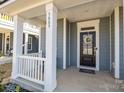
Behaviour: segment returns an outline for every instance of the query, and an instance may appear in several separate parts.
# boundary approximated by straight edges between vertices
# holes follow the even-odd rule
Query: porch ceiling
[[[13,32],[11,30],[0,27],[0,33],[4,33]]]
[[[3,12],[3,11],[8,13],[12,15],[18,14],[23,17],[27,19],[33,19],[39,20],[37,19],[44,20],[45,20],[45,5],[43,4],[53,1],[56,6],[57,7],[59,12],[58,13],[58,18],[61,18],[66,17],[71,21],[77,21],[90,19],[102,17],[109,16],[111,12],[112,12],[114,8],[117,4],[123,6],[121,5],[123,0],[118,0],[119,3],[116,3],[117,0],[30,0],[30,3],[29,0],[17,0],[14,3],[0,10]]]

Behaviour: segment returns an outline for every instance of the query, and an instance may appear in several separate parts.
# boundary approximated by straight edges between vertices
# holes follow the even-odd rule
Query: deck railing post
[[[15,16],[14,17],[14,31],[13,46],[13,56],[12,71],[12,79],[13,79],[17,78],[18,72],[18,65],[17,61],[18,63],[17,57],[21,55],[22,55],[22,49],[23,35],[23,19],[17,15]]]
[[[48,3],[50,4],[46,4],[46,57],[45,72],[45,91],[52,91],[56,88],[57,84],[56,77],[56,53],[57,47],[56,49],[57,45],[56,47],[57,43],[56,45],[57,41],[57,9],[54,5],[53,3]]]

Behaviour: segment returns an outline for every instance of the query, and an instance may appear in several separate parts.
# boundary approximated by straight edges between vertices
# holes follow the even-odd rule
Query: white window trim
[[[80,68],[90,69],[94,70],[99,71],[99,26],[100,20],[93,20],[89,21],[81,22],[77,23],[77,67]],[[83,27],[95,27],[95,29],[93,30],[89,30],[92,31],[96,31],[96,45],[97,49],[96,54],[96,68],[87,67],[81,66],[80,65],[80,31],[81,33],[80,28],[82,28]],[[83,32],[84,32],[84,31],[83,30]]]
[[[32,43],[33,39],[30,35],[28,38],[28,45],[31,44],[31,49],[28,48],[28,51],[32,51],[32,47],[33,41]],[[29,39],[31,39],[31,43],[30,44]]]

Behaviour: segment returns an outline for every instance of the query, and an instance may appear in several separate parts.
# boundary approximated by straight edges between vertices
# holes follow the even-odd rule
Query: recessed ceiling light
[[[8,1],[10,0],[0,0],[0,5]]]

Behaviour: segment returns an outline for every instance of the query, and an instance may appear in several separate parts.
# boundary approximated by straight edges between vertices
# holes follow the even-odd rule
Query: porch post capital
[[[54,10],[52,11],[57,13],[58,11],[56,7],[53,3],[49,3],[47,4],[46,5],[46,12],[49,11]]]

